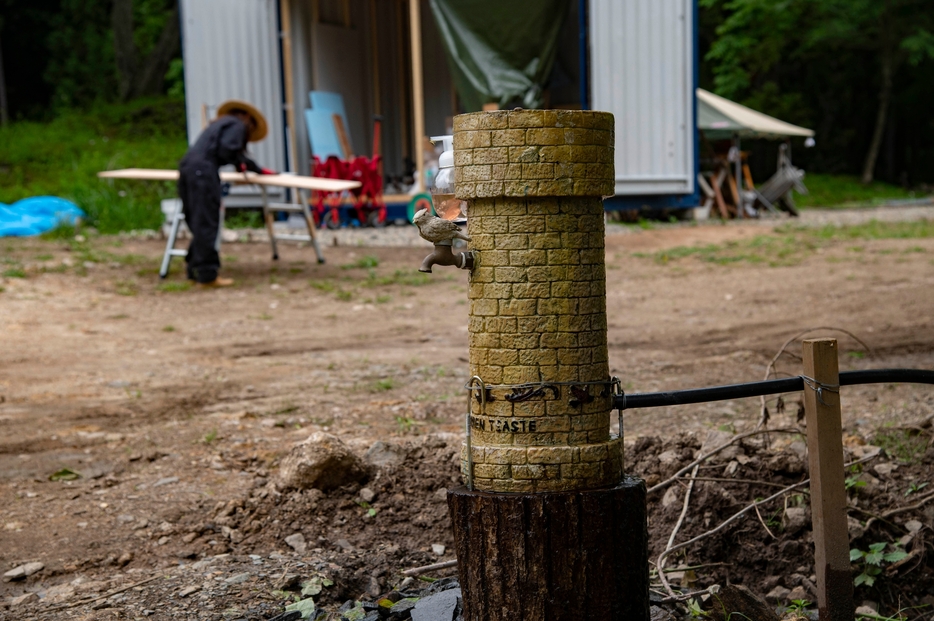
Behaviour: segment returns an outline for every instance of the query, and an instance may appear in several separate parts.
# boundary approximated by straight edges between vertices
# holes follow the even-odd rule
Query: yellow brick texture
[[[490,387],[485,405],[472,398],[470,421],[474,488],[495,492],[564,491],[614,485],[622,476],[621,442],[608,433],[612,403],[606,340],[605,255],[602,197],[614,191],[612,114],[583,111],[516,110],[462,115],[455,118],[455,171],[458,196],[468,201],[468,233],[479,256],[468,286],[469,314],[470,374],[480,376]],[[560,387],[525,398],[522,391],[534,391],[541,383],[556,382]],[[462,456],[462,473],[467,474],[466,451]],[[573,391],[567,382],[578,382]]]
[[[580,111],[514,110],[472,113],[456,116],[454,121],[455,177],[458,198],[465,200],[504,196],[521,197],[606,196],[614,193],[615,183],[613,166],[614,126],[612,115],[604,112]]]

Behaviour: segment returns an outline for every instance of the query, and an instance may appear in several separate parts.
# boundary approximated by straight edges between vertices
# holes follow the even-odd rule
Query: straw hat
[[[263,114],[253,105],[241,100],[228,100],[221,104],[217,110],[218,118],[235,110],[241,110],[247,113],[253,120],[256,128],[249,134],[248,142],[256,142],[261,140],[266,137],[268,130],[268,124]]]

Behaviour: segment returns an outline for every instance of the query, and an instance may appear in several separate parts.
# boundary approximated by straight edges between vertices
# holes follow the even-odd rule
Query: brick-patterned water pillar
[[[466,114],[454,118],[456,196],[467,201],[468,231],[476,261],[470,277],[470,369],[477,379],[470,403],[470,451],[462,450],[462,471],[471,488],[458,488],[449,493],[466,615],[471,621],[568,619],[642,620],[648,618],[648,581],[645,488],[641,480],[622,476],[622,439],[609,433],[614,389],[608,369],[603,196],[614,194],[614,123],[612,114],[586,111],[515,110]]]

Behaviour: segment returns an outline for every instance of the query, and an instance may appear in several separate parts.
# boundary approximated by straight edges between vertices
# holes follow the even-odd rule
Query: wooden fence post
[[[815,568],[817,579],[819,617],[821,621],[851,621],[854,617],[853,584],[849,552],[839,384],[838,347],[835,339],[826,338],[803,341],[803,361],[805,378],[804,398],[807,428],[813,535],[815,547]]]

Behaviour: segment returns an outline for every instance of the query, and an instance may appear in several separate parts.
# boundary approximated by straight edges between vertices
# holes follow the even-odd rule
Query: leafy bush
[[[184,101],[170,98],[140,99],[126,104],[100,104],[88,111],[69,111],[48,123],[18,122],[0,130],[0,202],[11,203],[30,196],[47,195],[59,196],[73,201],[88,214],[88,224],[105,233],[158,227],[162,221],[159,200],[177,196],[174,183],[99,179],[95,174],[102,170],[132,167],[174,169],[187,148]]]

